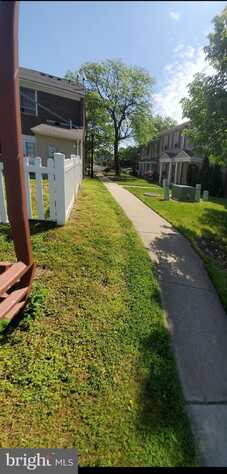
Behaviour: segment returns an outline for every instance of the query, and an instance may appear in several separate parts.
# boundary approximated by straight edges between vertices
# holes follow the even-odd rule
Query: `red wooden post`
[[[33,262],[26,198],[24,170],[24,160],[22,143],[20,105],[19,88],[18,39],[18,24],[19,2],[11,1],[0,1],[0,137],[2,156],[4,166],[8,215],[11,226],[17,260],[23,262],[27,265],[31,266]]]

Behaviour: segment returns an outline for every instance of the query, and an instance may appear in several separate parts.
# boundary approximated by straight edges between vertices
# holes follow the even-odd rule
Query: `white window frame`
[[[27,135],[22,135],[23,143],[24,158],[25,157],[27,157],[25,147],[25,142],[30,143],[35,145],[35,156],[37,156],[37,143],[36,138],[35,136]],[[28,157],[31,158],[35,158],[33,157]]]
[[[57,153],[58,151],[56,146],[52,144],[48,144],[48,158],[54,158],[54,153]],[[52,151],[54,152],[50,154],[50,147],[51,147],[55,150]]]

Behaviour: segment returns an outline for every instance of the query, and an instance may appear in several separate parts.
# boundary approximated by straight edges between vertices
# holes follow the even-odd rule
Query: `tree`
[[[150,111],[146,111],[146,110],[136,116],[134,122],[134,139],[138,145],[144,145],[148,143],[153,139],[158,138],[161,130],[170,128],[176,126],[176,121],[169,117],[162,117],[158,115],[153,116]]]
[[[91,154],[92,142],[93,144],[93,151],[95,156],[100,155],[107,152],[112,153],[113,133],[112,127],[107,113],[103,108],[99,97],[95,93],[91,91],[87,91],[85,96],[86,106],[86,122],[85,145],[85,154],[87,162],[89,163],[91,159]],[[93,135],[93,142],[92,139],[92,133]]]
[[[109,131],[108,136],[112,141],[115,170],[116,175],[120,175],[119,154],[119,146],[122,141],[134,136],[136,127],[143,114],[149,115],[151,108],[151,89],[153,82],[151,75],[142,68],[134,66],[129,66],[118,60],[107,60],[99,63],[86,63],[80,67],[79,73],[81,77],[85,77],[87,92],[87,105],[90,100],[95,102],[99,110],[104,125],[103,131],[107,127]],[[75,77],[74,73],[68,73],[68,77]],[[100,128],[100,122],[96,118],[96,123]]]
[[[183,111],[184,117],[191,119],[191,126],[186,134],[190,136],[196,150],[204,155],[214,159],[218,163],[227,163],[227,155],[226,151],[227,147],[227,7],[225,7],[222,13],[214,18],[214,32],[209,34],[209,45],[204,48],[207,60],[211,63],[216,70],[215,74],[211,76],[207,76],[203,74],[196,74],[192,83],[188,85],[189,93],[189,97],[182,100]]]
[[[182,100],[182,103],[184,116],[190,118],[191,122],[190,128],[185,132],[191,139],[196,151],[204,156],[214,157],[218,162],[225,162],[227,159],[226,148],[227,150],[227,99],[226,80],[222,78],[218,75],[213,77],[207,77],[203,74],[197,74],[192,83],[188,86],[189,92],[189,97]]]
[[[103,107],[101,100],[99,96],[96,92],[90,90],[86,90],[85,94],[86,116],[85,139],[85,148],[86,168],[90,165],[91,159],[92,145],[93,147],[94,157],[107,153],[113,153],[113,131],[111,122],[108,114]],[[71,81],[78,82],[79,76],[79,72],[74,72],[68,71],[65,75],[66,79]],[[93,133],[93,139],[91,138]]]
[[[227,7],[226,5],[221,15],[217,15],[213,20],[214,28],[214,32],[212,32],[208,35],[209,41],[209,45],[204,48],[207,58],[215,68],[218,71],[223,74],[227,72]]]
[[[153,118],[153,120],[155,127],[156,133],[155,138],[159,136],[160,132],[165,129],[169,129],[176,126],[177,124],[176,120],[172,118],[167,116],[165,117],[163,117],[159,115],[155,115]]]
[[[119,149],[119,157],[121,166],[124,167],[132,168],[134,174],[136,171],[138,160],[139,151],[138,147],[134,146],[127,146],[129,147]]]

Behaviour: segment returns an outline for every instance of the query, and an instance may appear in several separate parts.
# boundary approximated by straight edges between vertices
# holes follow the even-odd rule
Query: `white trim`
[[[43,92],[57,96],[62,97],[69,98],[76,101],[80,101],[80,100],[85,97],[83,95],[79,95],[78,96],[76,92],[66,90],[62,90],[62,88],[59,88],[55,85],[52,86],[38,82],[38,81],[26,79],[20,79],[20,87],[24,87]]]
[[[142,160],[138,163],[140,164],[141,163],[147,163],[145,164],[149,163],[154,164],[152,163],[157,164],[158,160]]]
[[[36,111],[36,115],[34,116],[38,117],[38,94],[36,89],[35,91],[35,101]]]
[[[22,135],[22,139],[28,142],[35,143],[36,145],[36,137],[32,135]]]
[[[160,162],[165,163],[173,162],[174,160],[174,158],[172,158],[165,152],[163,152],[160,157]]]
[[[181,151],[176,155],[174,159],[175,159],[175,162],[191,162],[192,158],[192,157],[182,150],[183,151]]]
[[[43,123],[31,128],[31,131],[36,135],[40,135],[44,136],[60,138],[72,141],[73,140],[74,141],[78,139],[81,139],[83,135],[83,130],[82,128],[74,129],[67,129],[50,125]]]
[[[32,157],[28,156],[29,159],[33,159],[34,161],[35,156],[36,156],[37,150],[37,141],[35,136],[31,135],[22,135],[23,147],[24,156],[26,157],[25,143],[30,143],[35,145],[35,150],[34,157]]]
[[[166,153],[165,152],[161,154],[160,159],[160,163],[177,163],[181,162],[196,163],[202,163],[203,159],[204,158],[193,156],[188,155],[185,151],[181,150],[176,156],[172,157],[171,157]]]

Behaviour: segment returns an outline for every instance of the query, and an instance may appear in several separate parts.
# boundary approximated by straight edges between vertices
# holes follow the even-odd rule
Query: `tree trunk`
[[[114,160],[115,174],[116,176],[120,176],[120,168],[119,159],[118,150],[119,142],[117,138],[116,138],[114,142]]]

